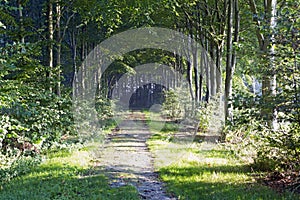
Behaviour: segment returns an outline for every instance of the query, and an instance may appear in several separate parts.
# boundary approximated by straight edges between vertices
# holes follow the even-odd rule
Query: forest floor
[[[170,199],[283,199],[299,199],[299,195],[294,195],[290,193],[279,193],[257,182],[259,176],[253,170],[249,164],[236,157],[232,152],[217,145],[216,140],[217,136],[213,135],[202,138],[201,142],[195,142],[195,136],[192,129],[186,128],[180,129],[176,123],[166,122],[161,118],[150,113],[133,112],[125,114],[121,123],[107,138],[104,146],[100,149],[96,165],[94,166],[108,177],[109,185],[113,188],[121,188],[125,186],[134,186],[137,190],[141,199],[159,200]]]
[[[300,196],[289,192],[278,192],[258,182],[260,173],[254,171],[249,164],[241,160],[230,151],[210,141],[194,142],[193,135],[186,132],[179,131],[176,123],[159,121],[155,121],[156,117],[149,119],[149,113],[134,112],[126,114],[118,128],[108,134],[104,143],[96,140],[79,149],[72,151],[61,151],[48,154],[44,162],[40,165],[15,178],[9,182],[0,186],[0,199],[10,200],[39,199],[77,199],[130,200],[147,199],[151,200],[194,199],[246,199],[300,199]]]
[[[95,165],[109,177],[109,183],[111,187],[122,187],[128,185],[134,186],[137,190],[141,198],[141,199],[162,200],[166,200],[177,199],[167,195],[164,189],[164,184],[159,179],[157,174],[154,169],[154,161],[146,143],[146,141],[150,138],[152,133],[150,132],[145,120],[145,115],[141,113],[134,113],[125,116],[127,117],[119,124],[119,129],[115,130],[107,136],[105,144],[100,148],[100,152],[98,156],[98,161]]]

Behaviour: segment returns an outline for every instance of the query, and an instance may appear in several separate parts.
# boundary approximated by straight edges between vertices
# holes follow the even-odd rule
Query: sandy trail
[[[146,117],[140,113],[131,113],[120,125],[120,130],[112,132],[107,138],[100,155],[99,164],[104,167],[104,171],[108,176],[110,181],[111,187],[119,187],[127,185],[132,185],[136,187],[140,195],[141,199],[162,200],[166,200],[177,199],[169,196],[165,192],[163,183],[158,178],[158,174],[154,171],[153,162],[153,158],[147,146],[146,141],[150,138],[151,134],[144,119]]]

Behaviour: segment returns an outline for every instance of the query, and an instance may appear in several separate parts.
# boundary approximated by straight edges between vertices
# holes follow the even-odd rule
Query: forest
[[[155,193],[157,188],[143,179],[147,186],[140,187],[135,181],[140,178],[137,172],[133,172],[135,179],[126,173],[114,175],[116,163],[101,160],[100,151],[107,152],[98,146],[118,143],[125,140],[140,140],[147,150],[140,157],[152,159],[150,178],[165,186],[158,199],[299,199],[300,183],[300,2],[291,0],[0,0],[0,199],[156,199],[154,195],[147,196],[144,187]],[[172,158],[180,162],[159,166],[160,162],[170,159],[173,154],[172,147],[190,156]],[[143,135],[146,128],[150,132]],[[108,164],[109,172],[104,169]]]

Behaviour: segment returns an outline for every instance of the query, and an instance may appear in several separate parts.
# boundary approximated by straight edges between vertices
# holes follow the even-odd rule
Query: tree
[[[54,30],[53,23],[54,25],[53,14],[53,4],[52,0],[48,0],[47,3],[47,37],[48,41],[47,52],[48,56],[47,54],[48,59],[47,64],[49,68],[48,74],[49,84],[48,86],[50,91],[52,92],[52,88],[53,80],[52,82],[53,77],[52,72],[53,72],[54,62],[53,41],[54,43]]]
[[[263,72],[262,89],[262,93],[265,107],[263,108],[262,113],[263,117],[269,121],[269,125],[275,129],[277,128],[277,121],[276,110],[272,102],[272,100],[276,94],[276,74],[274,68],[274,48],[272,40],[274,36],[273,32],[276,25],[276,21],[275,19],[276,15],[276,11],[277,1],[275,0],[266,0],[261,13],[258,12],[258,7],[254,0],[249,0],[250,9],[253,15],[253,19],[256,25],[256,34],[259,45],[260,55],[259,55],[261,60],[264,65],[261,67],[265,70]],[[263,13],[263,18],[258,17]],[[267,27],[263,30],[262,27]]]
[[[238,0],[229,0],[228,4],[227,35],[227,48],[226,68],[225,89],[225,120],[229,120],[232,121],[233,110],[232,99],[232,83],[236,65],[236,51],[235,49],[239,39],[240,20],[239,11]],[[232,32],[233,25],[234,27],[234,36],[232,36]],[[233,24],[233,18],[234,19],[234,26]],[[235,45],[235,47],[232,46]]]

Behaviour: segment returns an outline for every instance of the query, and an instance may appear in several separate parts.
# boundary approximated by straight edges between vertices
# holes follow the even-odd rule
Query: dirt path
[[[159,181],[157,173],[154,172],[153,163],[153,158],[146,144],[146,140],[151,136],[151,134],[144,119],[144,115],[140,113],[133,113],[126,118],[120,125],[120,130],[114,132],[108,136],[100,156],[99,164],[104,167],[104,171],[109,176],[111,187],[119,187],[127,185],[132,185],[136,187],[142,199],[161,200],[166,200],[177,199],[168,196],[164,190],[164,186],[162,182]]]

